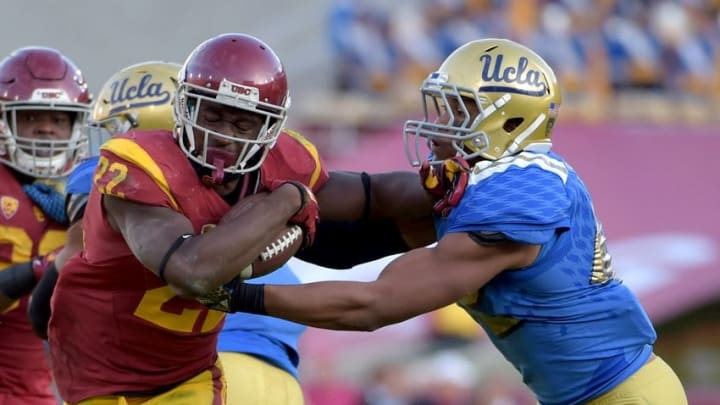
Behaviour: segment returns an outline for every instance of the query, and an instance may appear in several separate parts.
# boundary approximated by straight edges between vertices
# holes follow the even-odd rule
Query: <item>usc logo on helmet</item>
[[[232,85],[231,88],[231,92],[247,96],[253,94],[253,90],[250,88],[238,85]]]

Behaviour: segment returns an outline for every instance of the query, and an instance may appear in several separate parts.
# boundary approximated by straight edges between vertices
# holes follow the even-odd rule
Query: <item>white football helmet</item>
[[[91,107],[91,99],[86,82],[80,70],[72,61],[56,50],[42,47],[26,47],[17,50],[0,62],[0,107],[2,111],[2,118],[0,122],[0,162],[13,168],[19,172],[35,178],[55,178],[67,175],[77,163],[87,155],[87,137],[83,128]],[[70,139],[38,139],[17,134],[17,111],[46,110],[70,112],[74,118]]]

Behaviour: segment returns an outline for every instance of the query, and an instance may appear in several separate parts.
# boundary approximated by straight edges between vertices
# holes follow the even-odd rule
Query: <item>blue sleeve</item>
[[[492,231],[503,233],[507,238],[519,242],[534,244],[543,244],[552,239],[557,232],[563,232],[569,228],[569,212],[571,202],[566,191],[564,180],[555,173],[549,172],[538,167],[531,166],[524,168],[511,168],[503,172],[495,174],[469,186],[461,202],[456,209],[451,212],[447,225],[447,232]]]
[[[89,194],[93,181],[94,172],[98,161],[98,157],[91,157],[80,162],[73,170],[69,176],[66,187],[66,194]]]

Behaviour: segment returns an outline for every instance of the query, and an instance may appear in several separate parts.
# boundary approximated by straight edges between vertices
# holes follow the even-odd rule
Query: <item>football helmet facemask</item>
[[[24,47],[16,50],[0,62],[0,107],[2,111],[0,122],[0,162],[13,168],[20,173],[37,178],[57,178],[67,175],[77,163],[87,155],[87,137],[83,128],[91,107],[91,99],[86,82],[79,68],[69,59],[55,49],[40,47]],[[68,112],[75,118],[69,139],[45,139],[23,136],[17,133],[17,111],[44,110]]]
[[[457,49],[443,62],[438,71],[431,73],[421,86],[424,109],[424,121],[408,120],[404,125],[404,144],[407,157],[412,166],[421,166],[423,159],[435,163],[433,154],[428,160],[426,147],[434,140],[451,142],[453,149],[468,161],[479,159],[496,160],[525,150],[546,151],[551,147],[551,135],[562,99],[556,76],[550,66],[539,56],[527,47],[507,39],[484,39],[470,42]]]
[[[174,110],[176,125],[175,135],[182,150],[192,161],[214,172],[213,177],[221,179],[224,174],[235,175],[255,171],[260,167],[270,149],[274,146],[286,121],[290,100],[285,69],[279,58],[268,45],[251,36],[242,34],[224,34],[208,40],[198,46],[189,56],[180,71],[178,88]],[[198,116],[202,103],[215,103],[256,114],[262,118],[263,125],[255,139],[247,139],[217,132],[198,124]],[[207,149],[217,143],[224,144],[236,142],[238,153],[227,161],[227,155],[216,155]]]
[[[88,127],[91,153],[98,154],[99,146],[113,136],[134,129],[164,129],[172,131],[174,127],[173,110],[172,106],[177,85],[177,77],[181,66],[175,63],[155,61],[149,61],[129,66],[121,70],[110,77],[100,90],[98,98],[94,105]]]

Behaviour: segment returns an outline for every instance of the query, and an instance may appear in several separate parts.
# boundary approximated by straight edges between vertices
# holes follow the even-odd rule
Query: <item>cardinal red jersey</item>
[[[16,302],[0,316],[0,397],[11,398],[25,398],[22,403],[35,404],[57,404],[50,389],[51,377],[46,354],[41,340],[35,336],[30,327],[27,314],[27,295]],[[0,271],[12,264],[25,262],[38,255],[44,255],[65,243],[65,227],[52,221],[25,194],[20,183],[8,168],[0,164]]]
[[[136,259],[121,234],[111,229],[104,216],[101,200],[104,194],[143,204],[170,208],[186,216],[199,234],[206,225],[217,223],[230,207],[213,189],[205,186],[168,131],[135,131],[110,139],[102,148],[84,218],[85,246],[83,252],[71,258],[61,272],[52,300],[53,311],[49,327],[49,337],[56,383],[63,398],[70,403],[96,396],[126,393],[148,394],[167,389],[215,365],[217,336],[224,319],[224,313],[209,310],[195,300],[177,297],[170,288]],[[267,181],[272,177],[301,181],[316,189],[326,182],[328,176],[313,146],[296,134],[283,133],[262,167],[261,177]]]

